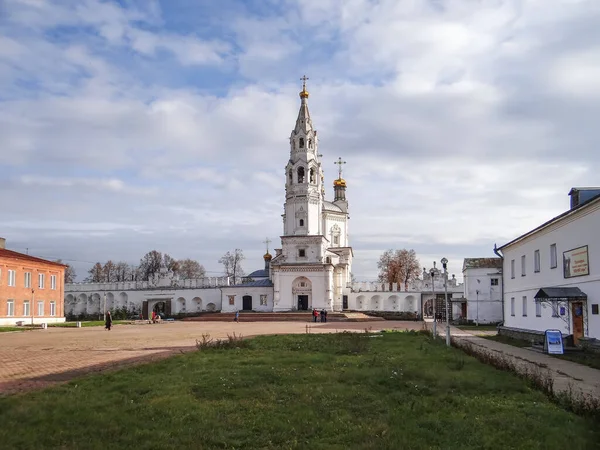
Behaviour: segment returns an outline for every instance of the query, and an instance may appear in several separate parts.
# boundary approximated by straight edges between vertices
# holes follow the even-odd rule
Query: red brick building
[[[65,265],[5,249],[5,239],[0,238],[0,325],[14,325],[20,321],[27,323],[43,323],[64,322],[64,277]]]

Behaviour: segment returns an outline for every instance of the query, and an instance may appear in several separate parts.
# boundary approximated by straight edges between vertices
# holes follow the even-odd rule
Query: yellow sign
[[[589,275],[588,252],[588,246],[584,246],[564,252],[563,253],[563,262],[564,278],[568,278]]]

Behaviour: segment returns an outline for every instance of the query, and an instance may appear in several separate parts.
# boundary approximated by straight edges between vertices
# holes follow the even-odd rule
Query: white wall
[[[467,299],[467,319],[479,323],[496,323],[502,321],[502,294],[501,290],[502,276],[501,272],[497,269],[493,268],[469,268],[463,271],[464,281],[464,292]],[[498,280],[498,285],[491,285],[492,278]]]
[[[316,308],[320,309],[324,308],[331,310],[333,304],[332,277],[333,279],[332,270],[327,268],[329,266],[323,266],[328,270],[310,271],[288,271],[279,269],[277,274],[274,276],[275,288],[275,298],[274,311],[288,311],[297,309],[297,296],[293,294],[292,289],[294,281],[300,277],[305,277],[311,282],[312,288],[309,300],[309,308]]]
[[[552,317],[551,307],[542,308],[540,317],[536,317],[536,309],[533,297],[541,287],[560,287],[577,286],[588,296],[587,307],[589,337],[600,338],[600,315],[591,315],[591,305],[600,303],[600,208],[600,202],[596,204],[575,212],[562,220],[503,250],[504,258],[504,298],[505,326],[542,331],[552,328],[568,333],[568,328],[563,319]],[[585,245],[588,247],[590,275],[571,278],[563,278],[563,252]],[[550,244],[557,244],[557,268],[550,268]],[[534,273],[534,250],[540,250],[540,273]],[[526,255],[526,276],[521,276],[521,255]],[[523,316],[522,297],[526,296],[527,316]],[[511,278],[511,260],[515,260],[515,277]],[[515,316],[511,315],[511,298],[515,298]]]
[[[419,309],[421,304],[421,292],[415,292],[371,291],[369,292],[352,292],[348,293],[348,309],[360,311],[382,311],[419,313]]]
[[[25,317],[15,317],[8,317],[0,318],[0,326],[16,326],[16,322],[21,321],[26,325],[32,324],[32,320],[31,316]],[[65,317],[33,317],[33,324],[49,323],[61,323],[66,321]]]
[[[222,288],[223,295],[222,312],[234,312],[238,310],[243,311],[243,297],[247,295],[252,296],[252,311],[259,311],[268,312],[273,310],[273,288],[269,287],[245,287],[242,286],[234,288]],[[260,297],[261,295],[267,295],[267,305],[260,305]],[[235,295],[234,305],[229,305],[229,295]]]

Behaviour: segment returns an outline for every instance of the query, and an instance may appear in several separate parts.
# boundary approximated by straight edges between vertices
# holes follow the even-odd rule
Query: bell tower
[[[298,236],[321,235],[322,191],[323,176],[318,151],[318,141],[317,132],[313,127],[307,104],[309,93],[306,89],[307,76],[301,78],[303,83],[302,90],[299,94],[301,102],[299,111],[295,126],[290,137],[290,159],[285,169],[286,175],[286,196],[283,219],[284,223],[284,236]]]

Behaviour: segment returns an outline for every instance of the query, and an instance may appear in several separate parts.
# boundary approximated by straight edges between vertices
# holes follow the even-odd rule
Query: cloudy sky
[[[359,280],[375,279],[377,258],[386,248],[414,248],[424,266],[446,255],[452,273],[460,274],[463,257],[493,256],[492,249],[567,209],[570,186],[599,185],[600,99],[600,0],[579,0],[0,0],[0,236],[7,238],[7,248],[72,261],[81,280],[92,262],[113,259],[135,263],[150,249],[199,260],[213,276],[222,272],[217,260],[225,251],[240,248],[246,253],[245,271],[261,268],[265,237],[277,242],[281,233],[288,140],[299,106],[300,76],[307,74],[310,112],[319,134],[329,198],[339,155],[344,159],[351,213],[350,236],[355,255],[354,273]]]

